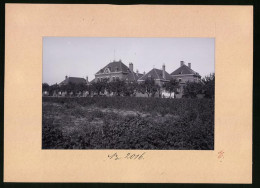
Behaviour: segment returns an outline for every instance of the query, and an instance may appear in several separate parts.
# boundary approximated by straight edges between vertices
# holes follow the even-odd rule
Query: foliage
[[[53,93],[59,90],[59,87],[57,83],[55,84],[54,84],[49,87],[49,91],[50,95],[51,95],[55,94]]]
[[[50,90],[50,86],[46,83],[43,83],[42,86],[42,91],[49,91]]]
[[[185,97],[192,98],[196,98],[198,94],[202,94],[203,90],[203,84],[200,82],[187,82],[185,86],[184,85],[184,90],[183,92]]]
[[[43,98],[43,149],[52,149],[56,148],[65,149],[174,149],[185,150],[190,149],[194,150],[199,149],[205,150],[214,149],[214,100],[210,99],[179,99],[173,100],[167,99],[124,97],[119,98],[117,97],[105,98],[101,97],[87,98],[49,98]],[[136,115],[131,115],[127,114],[128,110],[135,111]],[[104,105],[112,111],[105,110]],[[113,109],[118,111],[114,113]]]
[[[95,94],[100,95],[105,93],[112,94],[119,96],[135,96],[136,92],[140,92],[147,95],[149,97],[154,97],[158,93],[160,97],[161,88],[155,82],[154,78],[148,78],[143,82],[139,84],[135,83],[127,83],[122,80],[117,80],[110,82],[106,79],[103,79],[100,81],[95,82],[90,85],[80,84],[76,84],[70,83],[66,85],[61,85],[55,84],[51,86],[45,83],[42,84],[43,91],[49,91],[50,95],[52,95],[56,92],[62,91],[61,92],[73,93],[74,95],[78,93],[82,93],[88,91],[89,95]],[[214,98],[215,78],[215,74],[211,74],[204,77],[201,81],[197,82],[187,82],[184,87],[183,90],[184,97],[191,98],[196,98],[198,94],[204,94],[206,98]],[[163,86],[164,89],[171,94],[173,93],[178,93],[178,89],[180,88],[179,82],[175,79],[171,79],[170,81],[165,83]]]
[[[209,75],[204,77],[202,80],[202,81],[204,85],[205,97],[210,98],[214,98],[215,92],[215,74],[213,73]]]
[[[155,84],[155,80],[152,78],[147,78],[144,82],[139,84],[138,91],[144,94],[145,92],[149,98],[150,96],[154,97],[157,91],[158,92],[160,91],[160,87],[159,86]]]
[[[92,86],[93,92],[97,93],[99,96],[102,92],[103,94],[106,88],[107,82],[106,80],[101,80],[103,81],[98,81],[93,83]]]
[[[187,82],[185,86],[184,87],[184,96],[190,98],[194,98],[199,94],[204,94],[206,98],[214,98],[215,88],[215,73],[211,74],[202,78],[200,82]]]
[[[170,81],[165,83],[163,86],[163,88],[166,88],[164,89],[170,93],[170,97],[172,93],[174,93],[172,92],[177,93],[177,89],[178,90],[180,86],[179,87],[179,82],[175,79],[171,79]]]
[[[121,96],[126,88],[125,86],[125,82],[121,80],[117,80],[113,81],[108,84],[110,86],[108,87],[110,91],[114,93],[118,96]]]
[[[124,91],[123,90],[124,96],[135,96],[136,92],[137,92],[138,84],[135,82],[131,83],[126,83]]]

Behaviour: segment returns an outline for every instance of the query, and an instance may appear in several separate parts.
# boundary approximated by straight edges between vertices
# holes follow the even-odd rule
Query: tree
[[[52,95],[55,93],[53,92],[58,92],[60,89],[59,85],[57,83],[52,85],[49,87],[49,94]]]
[[[87,87],[86,84],[82,83],[78,84],[76,84],[75,88],[76,92],[81,92],[85,91]]]
[[[93,91],[99,95],[100,95],[101,91],[102,93],[104,89],[103,83],[102,85],[102,82],[99,81],[92,84]]]
[[[177,93],[177,91],[180,86],[179,87],[179,82],[175,79],[172,78],[169,82],[166,82],[163,86],[163,87],[166,91],[170,93],[170,98],[172,93],[173,92],[175,93],[173,94]]]
[[[198,94],[205,94],[205,97],[208,98],[214,98],[215,88],[215,74],[213,73],[206,76],[199,82],[187,82],[184,88],[184,96],[187,97],[195,98],[197,95]]]
[[[48,91],[49,93],[50,87],[47,83],[43,83],[42,86],[42,91]]]
[[[97,93],[99,96],[102,92],[103,94],[107,86],[108,80],[109,79],[103,79],[102,81],[98,81],[93,83],[92,86],[92,91]]]
[[[62,92],[67,92],[67,86],[65,85],[60,85],[59,88]]]
[[[125,84],[125,88],[123,92],[124,94],[124,96],[131,96],[135,95],[137,90],[138,84],[135,82],[131,83],[129,83]]]
[[[212,73],[208,75],[203,78],[202,80],[203,86],[204,84],[203,88],[205,95],[206,98],[214,98],[215,92],[215,75],[216,74]]]
[[[125,90],[126,89],[126,85],[124,81],[120,80],[116,80],[109,83],[109,90],[114,93],[118,96],[121,96]]]
[[[88,93],[88,95],[91,95],[94,90],[93,86],[91,85],[86,85],[86,90]]]
[[[201,82],[190,82],[188,81],[184,87],[184,89],[183,94],[184,92],[184,97],[192,98],[196,98],[197,96],[197,94],[202,94],[203,92],[203,83]]]
[[[76,93],[76,84],[69,82],[66,86],[66,91],[69,93],[74,92],[72,93]]]
[[[140,92],[144,94],[145,92],[148,96],[149,97],[151,96],[154,97],[156,93],[157,92],[161,89],[160,88],[159,86],[155,84],[155,80],[153,78],[149,78],[147,79],[142,83],[139,85],[138,90]]]

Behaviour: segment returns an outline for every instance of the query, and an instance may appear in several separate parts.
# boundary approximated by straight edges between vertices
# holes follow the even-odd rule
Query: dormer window
[[[117,66],[115,69],[116,72],[119,72],[119,68]]]
[[[106,69],[105,67],[104,73],[110,73],[110,71],[108,67]]]

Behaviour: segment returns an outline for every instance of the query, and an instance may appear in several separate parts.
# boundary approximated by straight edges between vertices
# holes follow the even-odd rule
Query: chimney
[[[165,75],[165,64],[163,64],[162,67],[162,75],[164,79],[166,78]]]
[[[137,68],[136,71],[136,75],[139,76],[139,72]]]
[[[88,84],[88,76],[86,76],[86,81]]]
[[[144,70],[143,74],[145,75],[146,74]]]
[[[65,79],[66,81],[68,77],[68,76],[66,74]]]
[[[180,66],[183,66],[184,65],[184,61],[180,61]]]
[[[132,73],[133,71],[133,63],[129,63],[129,68]]]

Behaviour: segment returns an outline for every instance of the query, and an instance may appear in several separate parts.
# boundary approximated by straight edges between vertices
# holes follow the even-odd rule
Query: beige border
[[[253,6],[153,6],[143,5],[127,6],[105,5],[76,5],[6,4],[5,96],[4,159],[4,182],[178,182],[193,183],[197,182],[210,183],[252,183],[252,86],[253,40]],[[42,62],[42,40],[43,36],[134,37],[214,37],[216,48],[215,54],[216,66],[215,151],[146,151],[145,160],[137,161],[129,161],[125,160],[113,161],[107,159],[107,155],[113,151],[105,150],[81,150],[73,151],[51,150],[45,151],[41,150],[41,104]],[[220,160],[218,156],[218,151],[224,151],[224,159]],[[121,151],[118,153],[123,154],[128,151]]]

